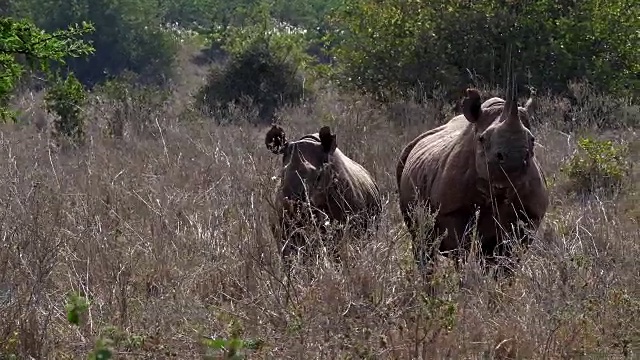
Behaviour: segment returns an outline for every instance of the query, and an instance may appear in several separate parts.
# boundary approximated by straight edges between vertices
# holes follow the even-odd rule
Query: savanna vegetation
[[[640,158],[640,8],[634,0],[534,1],[306,0],[134,0],[0,0],[0,236],[0,359],[215,358],[423,358],[636,358],[640,352],[640,191],[640,174],[635,164]],[[399,214],[394,173],[401,148],[416,135],[450,119],[466,87],[479,87],[485,96],[503,96],[509,62],[514,70],[521,100],[535,90],[539,103],[532,125],[540,149],[536,151],[551,191],[551,205],[535,242],[519,264],[512,281],[488,276],[473,257],[459,272],[444,261],[434,279],[435,293],[428,295],[413,261],[409,237]],[[280,245],[268,227],[279,160],[264,147],[264,136],[271,122],[280,123],[293,138],[330,124],[342,151],[371,171],[383,192],[383,219],[377,232],[366,239],[344,239],[343,260],[339,265],[320,252],[315,263],[295,266],[291,279],[285,279],[279,253]]]

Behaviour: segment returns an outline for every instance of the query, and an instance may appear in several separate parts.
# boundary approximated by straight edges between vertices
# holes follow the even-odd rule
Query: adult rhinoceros
[[[549,201],[545,177],[534,154],[534,139],[530,127],[530,119],[534,106],[533,95],[523,107],[518,107],[515,96],[508,94],[506,101],[497,97],[490,98],[482,104],[480,94],[476,89],[467,89],[462,105],[462,114],[454,117],[447,123],[421,134],[404,148],[397,165],[396,173],[400,207],[406,225],[412,235],[415,260],[421,264],[431,261],[438,250],[448,256],[454,255],[455,260],[461,253],[457,250],[470,248],[469,231],[475,219],[482,252],[490,264],[495,262],[498,255],[509,256],[513,253],[505,240],[516,239],[526,244],[530,242],[531,230],[537,229],[546,213]],[[416,205],[428,205],[432,211],[437,211],[433,230],[428,233],[419,233],[422,228],[417,221]],[[434,246],[438,239],[442,239],[438,248]]]

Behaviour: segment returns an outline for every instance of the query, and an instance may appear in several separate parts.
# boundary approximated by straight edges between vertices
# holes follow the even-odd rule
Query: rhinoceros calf
[[[300,230],[313,223],[322,231],[326,222],[339,225],[350,224],[355,236],[361,236],[370,225],[377,226],[382,208],[379,188],[372,176],[365,168],[345,155],[337,146],[337,139],[328,126],[322,127],[318,133],[304,135],[297,140],[288,141],[282,128],[277,125],[272,125],[265,138],[266,147],[275,154],[282,156],[282,165],[275,200],[275,218],[271,227],[275,237],[283,240],[282,255],[285,261],[293,251],[307,244],[305,233]],[[334,234],[333,239],[339,238],[343,233],[338,229]]]
[[[490,264],[496,262],[498,256],[512,256],[512,251],[505,240],[516,239],[529,244],[531,231],[538,228],[547,210],[549,201],[546,180],[534,153],[534,138],[530,129],[530,119],[534,106],[533,95],[523,107],[519,107],[513,96],[507,95],[507,100],[495,97],[482,102],[478,90],[468,89],[462,104],[462,114],[454,117],[448,123],[421,134],[404,148],[397,165],[396,173],[400,207],[406,225],[412,236],[414,256],[420,266],[429,265],[438,251],[457,260],[461,253],[457,250],[470,248],[469,231],[475,220],[483,254]],[[423,228],[417,221],[416,205],[427,206],[435,213],[433,232],[419,233]],[[438,239],[442,239],[439,248],[434,246]],[[503,263],[501,268],[510,272]]]

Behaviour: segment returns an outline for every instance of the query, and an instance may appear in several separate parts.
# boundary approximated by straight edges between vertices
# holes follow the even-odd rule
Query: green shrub
[[[54,84],[47,92],[45,96],[45,107],[47,111],[55,115],[54,126],[54,135],[58,137],[63,137],[77,144],[81,144],[84,140],[84,119],[82,106],[84,105],[87,96],[83,86],[76,78],[73,74],[69,74],[65,79]]]
[[[200,100],[208,109],[221,117],[227,117],[230,104],[242,106],[255,105],[258,109],[258,117],[264,121],[270,121],[276,110],[286,104],[294,104],[300,101],[304,93],[303,80],[297,73],[296,69],[291,63],[278,58],[262,43],[255,43],[241,55],[233,59],[223,68],[212,68],[207,83],[200,92]]]
[[[579,149],[569,161],[562,169],[567,176],[571,184],[571,189],[576,192],[582,194],[586,194],[593,193],[598,190],[603,190],[606,192],[615,192],[622,189],[631,172],[631,163],[629,159],[629,151],[628,147],[624,145],[616,144],[609,140],[600,140],[588,138],[581,138],[578,142]]]
[[[257,108],[259,118],[263,121],[271,121],[276,110],[284,105],[297,104],[309,93],[310,78],[304,78],[302,72],[307,69],[311,58],[305,51],[309,42],[303,32],[280,23],[271,17],[270,11],[271,7],[266,3],[261,3],[237,16],[243,19],[240,25],[212,29],[211,38],[214,46],[218,46],[231,57],[223,67],[214,67],[210,72],[207,83],[197,95],[199,104],[216,115],[219,119],[228,117],[231,105],[244,108],[253,106]]]
[[[86,313],[88,312],[90,305],[90,301],[80,293],[69,293],[67,296],[67,302],[65,306],[68,322],[73,325],[79,326],[84,322],[82,319],[86,319]],[[87,357],[90,360],[104,360],[112,358],[113,351],[112,351],[111,346],[113,342],[108,336],[99,336],[94,347]]]

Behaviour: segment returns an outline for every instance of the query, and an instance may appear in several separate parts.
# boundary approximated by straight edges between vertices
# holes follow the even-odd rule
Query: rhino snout
[[[507,161],[512,159],[518,156],[518,154],[513,154],[512,156],[508,156],[506,153],[499,151],[496,154],[496,159],[499,164],[505,164]],[[526,165],[531,156],[529,150],[525,150],[523,157]]]
[[[531,162],[531,154],[529,150],[524,150],[524,151],[508,153],[504,151],[495,152],[494,163],[505,171],[505,172],[513,174],[522,172],[527,169]]]

